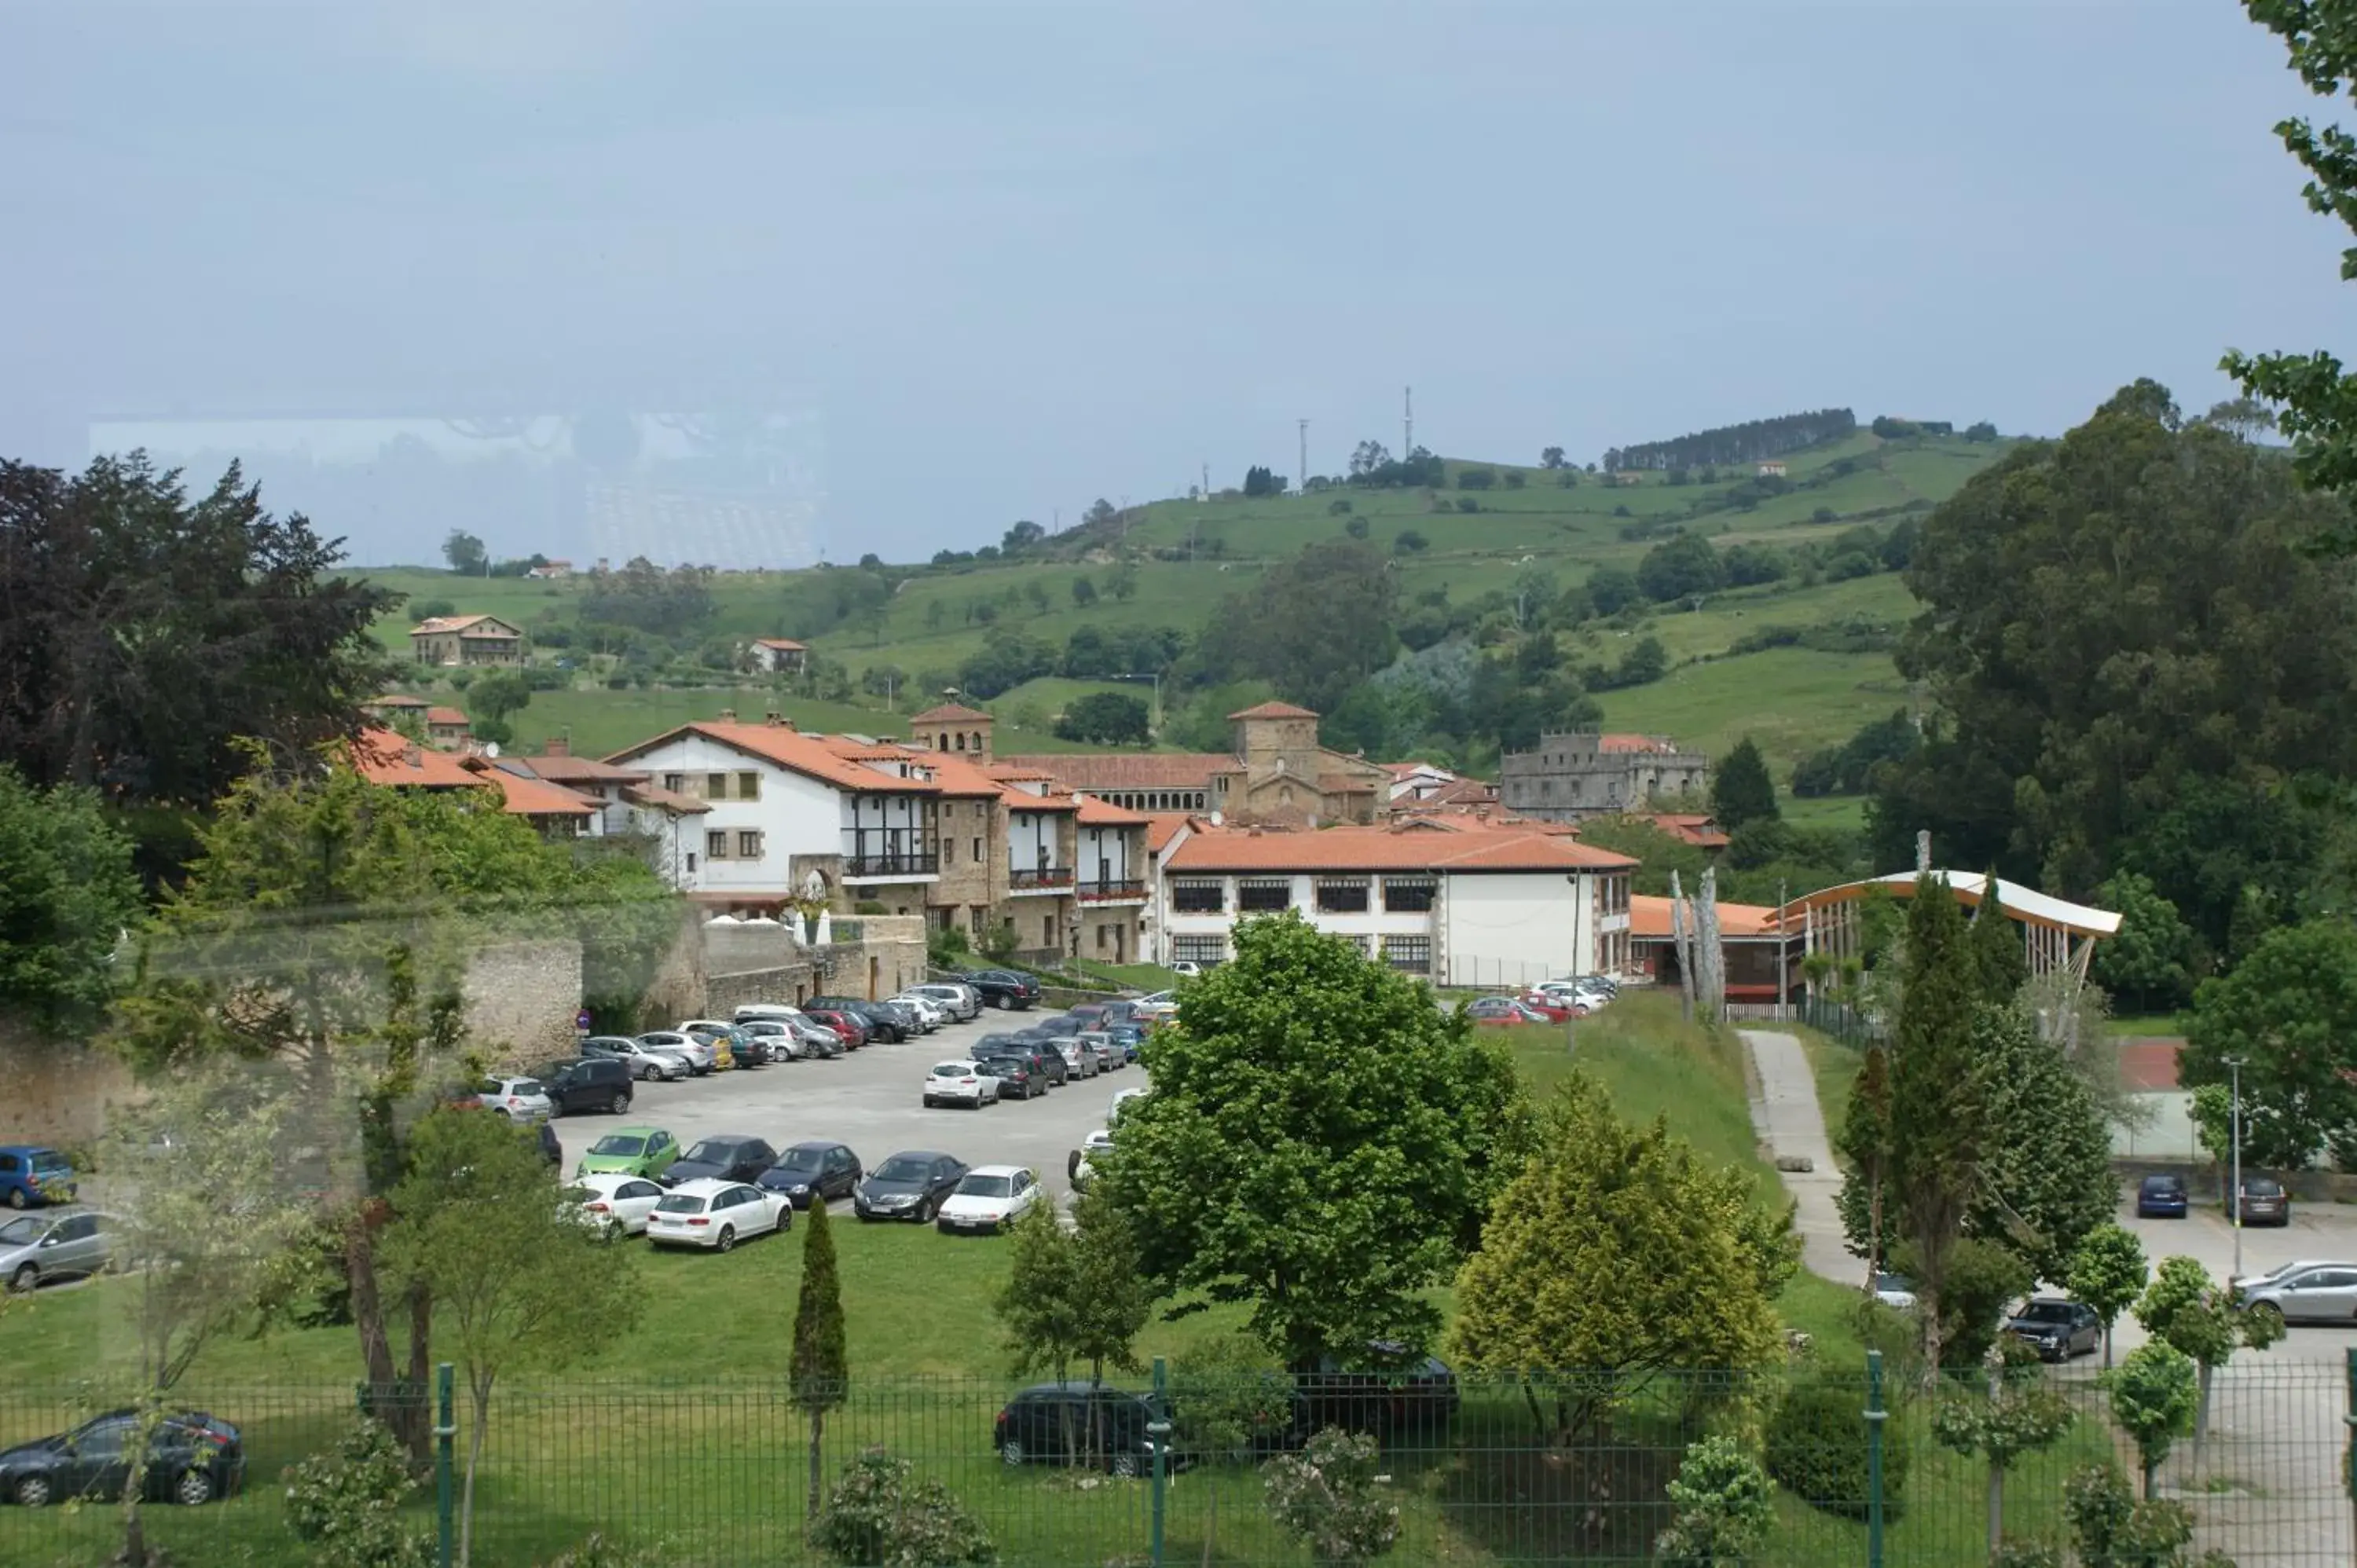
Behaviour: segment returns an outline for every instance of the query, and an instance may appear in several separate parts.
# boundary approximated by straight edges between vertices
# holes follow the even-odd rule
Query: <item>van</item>
[[[790,1004],[761,1003],[741,1004],[734,1012],[734,1022],[740,1024],[755,1020],[789,1022],[802,1015],[800,1009]]]

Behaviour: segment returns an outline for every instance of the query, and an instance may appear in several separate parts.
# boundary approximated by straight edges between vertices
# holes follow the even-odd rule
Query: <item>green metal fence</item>
[[[1763,1564],[1985,1564],[1990,1487],[1985,1461],[1942,1449],[1931,1437],[1933,1395],[1857,1366],[1813,1365],[1806,1358],[1775,1377],[1680,1374],[1633,1385],[1599,1375],[1418,1384],[1348,1382],[1302,1389],[1316,1415],[1375,1428],[1381,1434],[1381,1493],[1400,1509],[1402,1533],[1387,1562],[1409,1564],[1645,1563],[1672,1515],[1663,1492],[1689,1442],[1718,1431],[1779,1450],[1779,1409],[1798,1391],[1838,1416],[1813,1437],[1812,1482],[1781,1487]],[[667,1568],[738,1568],[823,1562],[807,1541],[810,1423],[780,1385],[719,1382],[515,1384],[493,1399],[475,1492],[475,1564],[543,1564],[596,1534]],[[823,1454],[830,1479],[863,1445],[881,1444],[945,1486],[987,1526],[1004,1564],[1307,1564],[1309,1554],[1271,1523],[1249,1423],[1214,1430],[1210,1414],[1291,1405],[1291,1383],[1212,1381],[1168,1373],[1157,1405],[1149,1378],[1132,1380],[1152,1416],[1175,1422],[1164,1466],[1107,1428],[1092,1463],[1069,1466],[1032,1444],[1022,1466],[1006,1464],[996,1418],[1019,1385],[1003,1379],[856,1379],[826,1423]],[[2246,1356],[2219,1372],[2203,1444],[2181,1439],[2158,1476],[2161,1491],[2191,1509],[2198,1547],[2222,1550],[2244,1568],[2357,1562],[2345,1436],[2353,1372],[2334,1362]],[[158,1502],[145,1509],[148,1534],[181,1567],[305,1565],[315,1560],[282,1518],[284,1467],[329,1447],[354,1416],[355,1390],[344,1387],[183,1388],[172,1402],[235,1423],[248,1455],[240,1495],[195,1508]],[[2083,1365],[2045,1373],[2077,1413],[2060,1443],[2017,1461],[2005,1479],[2001,1511],[2007,1537],[2063,1542],[2063,1483],[2078,1466],[2113,1459],[2133,1477],[2136,1457],[2107,1416],[2103,1389]],[[96,1498],[59,1507],[0,1506],[0,1565],[85,1568],[109,1561],[121,1538],[120,1510]],[[95,1412],[84,1391],[0,1385],[0,1448],[67,1431]],[[462,1385],[447,1421],[433,1423],[444,1465],[408,1506],[426,1534],[454,1502],[475,1429]],[[1620,1397],[1609,1416],[1580,1419],[1588,1401],[1606,1391]]]

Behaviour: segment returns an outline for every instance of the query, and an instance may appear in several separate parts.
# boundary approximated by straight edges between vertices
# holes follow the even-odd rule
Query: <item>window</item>
[[[711,830],[705,833],[705,854],[708,860],[728,858],[728,845],[727,833],[722,830]]]
[[[1046,946],[1052,946],[1055,941],[1055,921],[1053,916],[1045,916],[1043,919],[1043,928],[1042,943]]]
[[[728,799],[728,774],[722,772],[713,772],[707,776],[705,792],[707,799],[715,800],[725,800]]]
[[[1222,913],[1225,908],[1224,885],[1217,879],[1174,880],[1171,889],[1172,908],[1177,913]]]
[[[683,793],[685,789],[684,775],[678,773],[667,773],[662,776],[662,789],[675,794]]]
[[[688,873],[694,873],[697,870],[698,857],[696,852],[691,851],[685,854],[685,868]]]
[[[1222,963],[1227,956],[1225,937],[1217,934],[1199,935],[1182,935],[1172,938],[1174,961],[1207,965]]]
[[[983,839],[975,836],[972,841],[972,860],[978,865],[984,864],[985,858],[983,848]]]
[[[1254,912],[1282,911],[1291,907],[1292,892],[1290,880],[1286,878],[1247,878],[1240,881],[1238,888],[1238,907],[1241,911]]]
[[[1391,967],[1405,972],[1425,974],[1430,972],[1432,957],[1431,938],[1420,935],[1386,935],[1383,940],[1383,961]]]
[[[1370,907],[1369,884],[1364,877],[1337,878],[1321,878],[1316,884],[1316,907],[1322,913],[1364,913]]]
[[[760,793],[760,780],[759,772],[748,770],[738,772],[736,776],[736,799],[748,801],[759,800]]]
[[[944,867],[954,864],[954,838],[944,838],[942,844],[942,861]]]
[[[1344,934],[1339,939],[1351,944],[1361,957],[1372,957],[1372,938],[1365,934],[1353,935]]]
[[[757,859],[762,855],[762,834],[759,831],[739,830],[737,839],[737,853],[739,858]]]
[[[1434,908],[1437,884],[1430,877],[1385,877],[1383,884],[1383,898],[1386,910],[1394,912],[1428,912]]]

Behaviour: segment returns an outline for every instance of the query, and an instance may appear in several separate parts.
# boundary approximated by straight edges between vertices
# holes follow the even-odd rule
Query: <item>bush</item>
[[[985,1530],[938,1480],[913,1481],[913,1465],[879,1446],[868,1448],[845,1466],[811,1535],[819,1551],[849,1568],[945,1568],[949,1565],[996,1563],[997,1552]]]
[[[1789,1492],[1822,1510],[1847,1517],[1864,1518],[1867,1503],[1867,1424],[1864,1418],[1864,1387],[1856,1380],[1822,1378],[1797,1383],[1786,1393],[1769,1425],[1764,1457],[1768,1473]],[[1886,1421],[1883,1462],[1885,1516],[1896,1517],[1909,1471],[1910,1456],[1900,1422]]]
[[[407,1528],[400,1513],[401,1503],[418,1485],[407,1468],[407,1455],[399,1442],[382,1424],[363,1418],[353,1423],[330,1450],[286,1467],[284,1515],[291,1530],[307,1544],[308,1560],[319,1568],[426,1568],[434,1562],[434,1544],[424,1531]]]
[[[1350,499],[1342,498],[1330,501],[1327,510],[1329,516],[1350,516],[1353,511],[1353,503]]]
[[[854,914],[865,916],[881,916],[888,913],[887,907],[881,902],[871,899],[860,899],[854,904]]]
[[[1415,529],[1405,529],[1396,535],[1394,543],[1395,552],[1405,554],[1421,553],[1429,547],[1429,540]]]
[[[1400,1532],[1399,1509],[1375,1497],[1376,1444],[1372,1438],[1329,1427],[1313,1435],[1299,1453],[1278,1455],[1264,1467],[1265,1497],[1270,1514],[1279,1526],[1303,1541],[1314,1562],[1326,1564],[1364,1564],[1390,1551]]]
[[[1676,1510],[1672,1525],[1656,1540],[1656,1562],[1667,1568],[1711,1568],[1750,1561],[1775,1522],[1770,1487],[1757,1460],[1732,1439],[1719,1435],[1689,1445],[1679,1471],[1665,1489]]]
[[[1495,471],[1486,467],[1469,467],[1459,471],[1457,477],[1457,488],[1461,490],[1486,490],[1494,487],[1497,477]]]
[[[1469,514],[1478,513],[1480,510],[1479,501],[1471,496],[1463,496],[1456,502],[1456,509],[1459,513]]]
[[[1352,517],[1345,523],[1345,532],[1352,539],[1364,540],[1370,535],[1370,526],[1368,520],[1359,517]]]
[[[1173,1443],[1177,1452],[1199,1461],[1241,1461],[1280,1443],[1294,1415],[1295,1386],[1255,1338],[1237,1331],[1200,1343],[1178,1358],[1170,1367],[1170,1390],[1174,1424]]]

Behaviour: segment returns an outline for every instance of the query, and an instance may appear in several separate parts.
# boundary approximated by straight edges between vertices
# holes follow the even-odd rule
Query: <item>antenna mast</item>
[[[1404,388],[1404,447],[1400,456],[1403,462],[1414,453],[1412,386]]]
[[[1301,418],[1297,420],[1299,446],[1297,488],[1297,493],[1306,493],[1307,467],[1307,431],[1310,422],[1306,418]]]

